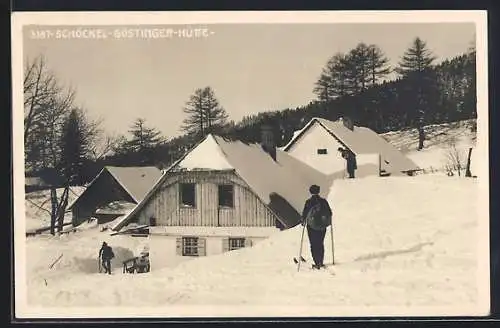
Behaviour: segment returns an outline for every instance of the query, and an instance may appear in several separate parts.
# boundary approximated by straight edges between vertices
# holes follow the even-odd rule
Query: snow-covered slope
[[[472,179],[455,176],[449,177],[442,172],[407,177],[370,177],[352,180],[336,180],[327,196],[334,210],[335,266],[321,272],[309,270],[311,260],[306,233],[303,245],[303,254],[308,260],[299,273],[291,258],[298,254],[301,226],[277,234],[248,248],[219,255],[172,263],[171,267],[155,270],[155,258],[151,258],[152,272],[145,274],[130,275],[121,273],[121,261],[139,253],[148,243],[148,239],[119,235],[111,236],[94,223],[83,224],[76,232],[59,236],[39,235],[26,239],[26,281],[25,298],[31,308],[24,313],[49,316],[102,316],[139,315],[288,316],[449,315],[477,315],[486,313],[488,301],[487,249],[478,248],[478,242],[485,240],[487,215],[477,215],[481,207],[479,189],[482,177]],[[469,146],[475,146],[475,133],[470,130],[472,121],[426,127],[428,139],[422,151],[417,151],[417,131],[390,132],[383,136],[403,151],[427,172],[442,169],[446,163],[450,140],[465,154]],[[104,240],[112,245],[116,255],[113,275],[98,274],[98,249]],[[27,203],[27,220],[43,221],[46,216]],[[325,263],[331,263],[332,251],[329,229],[325,241]],[[51,267],[49,266],[62,255],[61,259]]]
[[[212,315],[223,315],[240,306],[260,306],[261,312],[252,311],[251,315],[323,315],[327,316],[385,314],[403,315],[408,314],[453,314],[447,306],[453,306],[458,314],[477,313],[480,294],[478,287],[477,229],[477,179],[450,177],[441,174],[410,177],[369,178],[336,181],[328,197],[335,211],[335,266],[323,272],[311,271],[307,263],[299,273],[291,259],[297,255],[301,231],[299,227],[282,232],[249,248],[185,262],[171,268],[154,271],[154,258],[151,273],[134,275],[122,274],[118,264],[120,259],[131,255],[143,246],[144,239],[124,236],[105,237],[107,241],[118,250],[114,273],[110,276],[97,273],[97,252],[105,235],[92,227],[85,231],[60,237],[35,237],[27,239],[27,300],[34,306],[64,307],[61,313],[70,313],[68,307],[96,306],[95,310],[104,315],[104,306],[130,306],[135,313],[144,313],[145,305],[157,315],[168,313],[178,304],[185,311],[191,306],[211,306]],[[329,231],[326,238],[326,263],[331,263],[331,241]],[[310,263],[308,244],[306,233],[303,253]],[[65,256],[51,269],[47,268],[62,252]],[[91,313],[89,307],[84,313]]]
[[[451,164],[450,155],[453,151],[454,146],[462,164],[465,166],[467,159],[468,151],[469,147],[476,148],[476,133],[474,128],[477,120],[466,120],[464,121],[434,125],[429,125],[425,127],[426,139],[424,143],[424,149],[417,151],[418,143],[418,131],[415,129],[408,129],[400,131],[389,132],[381,135],[388,141],[416,163],[421,168],[427,172],[431,171],[444,171],[446,166]],[[472,175],[477,174],[474,169],[474,165],[476,160],[473,149],[471,165]]]

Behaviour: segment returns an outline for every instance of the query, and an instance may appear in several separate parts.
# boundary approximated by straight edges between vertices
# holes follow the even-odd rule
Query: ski
[[[299,260],[295,257],[294,256],[293,261],[296,265],[297,264],[299,263]],[[300,257],[300,261],[305,262],[307,262],[306,259],[301,256]]]

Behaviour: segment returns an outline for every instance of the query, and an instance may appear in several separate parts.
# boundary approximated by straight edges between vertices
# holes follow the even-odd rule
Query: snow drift
[[[263,306],[270,309],[278,306],[326,308],[329,316],[343,315],[345,308],[357,309],[357,315],[368,315],[378,307],[391,307],[392,315],[403,315],[420,308],[453,306],[476,313],[481,295],[478,285],[477,232],[477,179],[463,179],[438,175],[424,175],[416,177],[374,178],[336,181],[328,197],[334,210],[335,266],[325,271],[311,271],[307,263],[299,273],[291,259],[298,254],[301,226],[280,233],[249,248],[184,262],[174,267],[154,271],[154,258],[151,273],[134,275],[122,274],[116,259],[112,276],[90,272],[93,265],[97,266],[97,253],[104,234],[92,229],[64,237],[43,238],[39,237],[30,238],[27,243],[28,267],[27,299],[30,305],[48,307],[76,307],[132,306],[140,313],[145,305],[163,314],[166,306],[213,306],[220,311],[226,306]],[[140,249],[143,239],[124,236],[108,237],[107,241],[116,249],[125,248],[123,257],[129,256],[128,250]],[[325,242],[325,263],[331,263],[331,244],[329,230]],[[52,269],[47,268],[59,251],[65,254],[59,263]],[[303,253],[310,264],[308,244],[306,233]]]

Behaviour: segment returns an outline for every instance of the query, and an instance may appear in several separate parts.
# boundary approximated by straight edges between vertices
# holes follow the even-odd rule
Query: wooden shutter
[[[223,238],[222,241],[222,250],[224,253],[229,251],[230,245],[229,238]]]
[[[206,238],[198,238],[198,252],[199,256],[206,256]]]
[[[176,237],[176,255],[181,256],[183,255],[182,247],[183,245],[182,241],[182,237],[178,237],[177,239]]]
[[[251,239],[247,238],[245,238],[244,242],[244,246],[247,247],[251,247],[252,245],[253,244]]]

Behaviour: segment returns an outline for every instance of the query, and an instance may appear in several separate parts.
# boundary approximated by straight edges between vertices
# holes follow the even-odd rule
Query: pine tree
[[[148,127],[144,118],[138,118],[133,123],[129,132],[133,137],[129,140],[123,138],[121,143],[116,151],[120,157],[124,157],[129,165],[152,165],[156,163],[157,159],[157,151],[164,142],[165,141],[160,132],[154,128]]]
[[[79,109],[72,109],[69,114],[64,124],[60,142],[61,156],[59,166],[61,174],[70,185],[79,185],[82,183],[81,178],[81,174],[82,168],[85,162],[88,149],[88,140],[85,133],[86,131],[83,115]]]
[[[329,59],[314,87],[313,91],[317,96],[319,101],[325,103],[346,95],[354,95],[366,90],[370,86],[375,85],[381,79],[392,71],[388,65],[388,60],[380,49],[375,45],[368,45],[364,43],[360,43],[347,54],[337,53]]]
[[[359,43],[356,47],[349,52],[348,59],[348,75],[350,83],[350,89],[352,90],[352,94],[356,94],[365,90],[370,80],[370,73],[369,60],[370,56],[369,47],[364,43]]]
[[[214,90],[210,87],[206,87],[195,90],[194,94],[190,96],[190,98],[183,109],[184,113],[188,116],[183,120],[182,130],[187,133],[203,138],[209,133],[220,132],[223,127],[227,122],[228,115],[215,96]]]
[[[347,56],[341,53],[337,53],[328,60],[326,65],[323,69],[319,78],[314,87],[313,92],[318,96],[318,100],[324,102],[328,102],[344,95],[347,93]]]
[[[369,55],[368,60],[369,68],[371,76],[371,80],[370,82],[372,86],[377,84],[379,81],[381,79],[388,75],[392,71],[389,65],[389,61],[382,51],[378,46],[374,45],[369,45]]]
[[[422,150],[425,137],[423,127],[425,123],[426,112],[429,110],[429,106],[431,95],[437,89],[435,76],[432,64],[436,57],[432,55],[431,51],[427,47],[426,43],[417,36],[413,42],[410,48],[406,50],[399,64],[397,71],[401,76],[407,78],[410,83],[411,87],[414,91],[414,98],[412,102],[416,105],[410,111],[410,124],[416,125],[419,135],[419,143],[418,150]]]
[[[433,63],[436,57],[432,55],[431,51],[427,48],[427,44],[422,40],[418,37],[416,37],[413,42],[411,47],[406,50],[400,62],[399,61],[399,66],[396,70],[401,76],[406,77],[410,75],[417,75],[425,72],[432,67],[432,63]]]
[[[162,142],[163,138],[161,137],[161,133],[154,128],[147,127],[145,119],[141,118],[137,118],[133,123],[129,131],[132,135],[132,139],[126,142],[126,148],[131,151],[140,153],[153,148]]]

